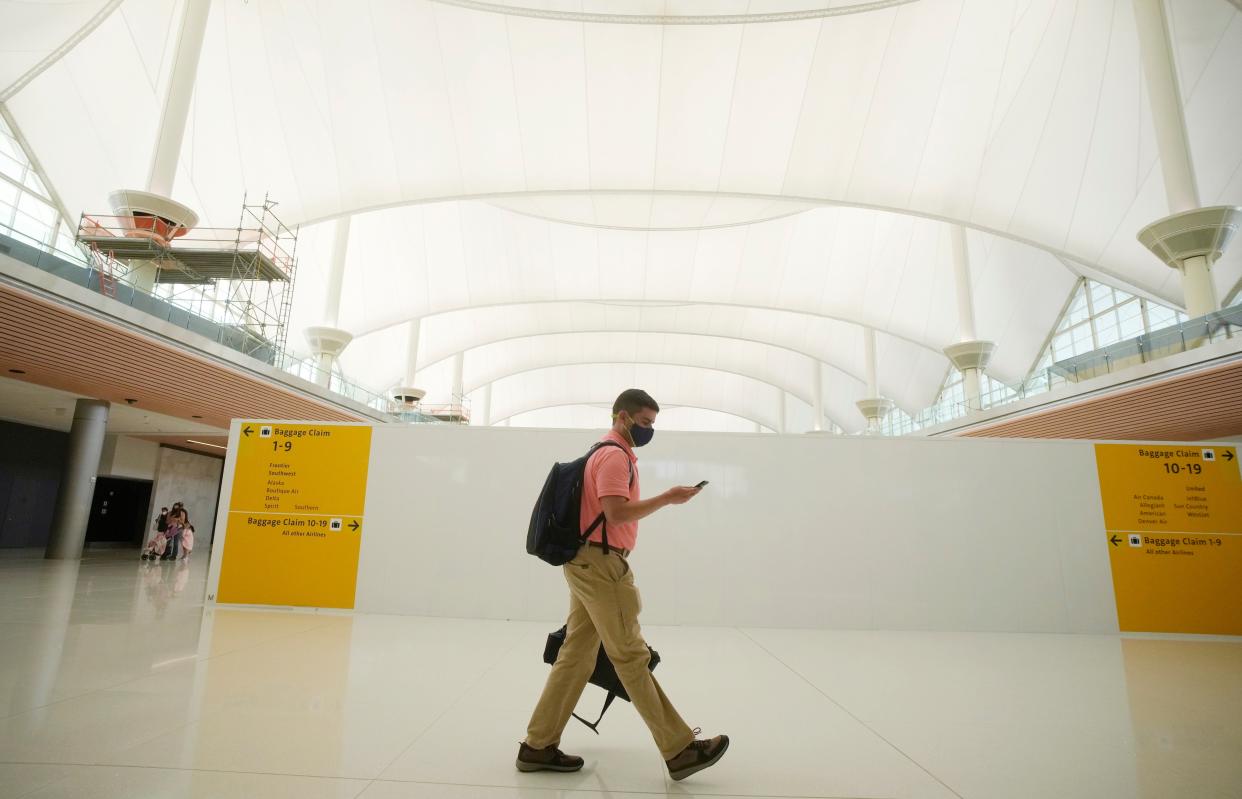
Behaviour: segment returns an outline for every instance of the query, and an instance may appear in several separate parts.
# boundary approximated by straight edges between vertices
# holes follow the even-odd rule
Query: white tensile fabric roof
[[[453,354],[464,350],[466,390],[492,385],[492,419],[558,406],[598,406],[635,380],[670,404],[735,414],[767,426],[809,413],[815,360],[821,362],[826,416],[849,431],[864,424],[852,402],[865,394],[862,330],[877,330],[879,391],[912,412],[933,401],[949,367],[940,349],[960,339],[950,241],[952,223],[967,227],[978,337],[998,343],[991,376],[1019,382],[1036,362],[1078,276],[1090,277],[1181,307],[1180,278],[1137,243],[1136,231],[1168,212],[1131,0],[989,0],[672,2],[405,0],[298,2],[216,0],[210,14],[174,195],[212,224],[233,225],[243,194],[276,198],[284,221],[303,224],[294,330],[321,321],[334,218],[353,215],[339,324],[358,335],[341,360],[349,376],[378,388],[402,382],[410,320],[421,318],[420,383],[446,392]],[[0,65],[4,102],[69,213],[104,210],[111,189],[144,186],[182,4],[138,0],[32,4],[1,1]],[[1242,203],[1242,12],[1227,0],[1165,0],[1202,206]],[[1236,248],[1213,267],[1218,296],[1231,297],[1242,278],[1242,255]]]

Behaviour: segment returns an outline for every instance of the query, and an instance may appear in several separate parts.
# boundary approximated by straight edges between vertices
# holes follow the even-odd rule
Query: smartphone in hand
[[[709,482],[708,480],[704,480],[699,483],[695,486],[695,488],[700,489],[706,486]]]

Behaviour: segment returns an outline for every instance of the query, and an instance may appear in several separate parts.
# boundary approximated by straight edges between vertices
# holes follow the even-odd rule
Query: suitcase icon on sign
[[[343,526],[343,520],[340,518],[332,518],[329,523],[329,529],[332,531],[340,531]]]
[[[261,426],[259,432],[260,438],[270,438],[272,435],[272,427],[267,425]]]

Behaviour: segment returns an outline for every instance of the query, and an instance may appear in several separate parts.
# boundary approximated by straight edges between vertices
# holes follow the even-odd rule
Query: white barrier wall
[[[638,547],[631,560],[644,600],[646,624],[981,631],[1114,632],[1118,629],[1092,443],[1030,440],[937,440],[658,432],[652,445],[639,450],[644,495],[706,479],[712,483],[688,505],[666,508],[641,523]],[[532,503],[553,461],[575,458],[599,435],[592,431],[382,425],[374,426],[355,606],[361,612],[555,621],[567,613],[567,590],[560,571],[524,553],[525,534]],[[224,530],[238,431],[234,424],[219,529]],[[214,595],[223,547],[217,542],[208,593]]]

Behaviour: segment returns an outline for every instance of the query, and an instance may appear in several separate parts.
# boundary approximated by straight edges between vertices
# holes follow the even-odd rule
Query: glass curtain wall
[[[1084,278],[1080,281],[1043,354],[1022,385],[1011,387],[984,374],[981,387],[982,403],[985,408],[997,406],[1048,391],[1055,385],[1048,379],[1047,370],[1054,363],[1185,322],[1188,318],[1184,313],[1108,285]],[[883,435],[905,435],[966,415],[962,373],[950,367],[943,387],[935,403],[913,416],[895,408],[880,426]]]
[[[0,232],[24,243],[61,256],[80,264],[86,264],[85,259],[74,243],[74,238],[40,177],[4,119],[0,117]]]

